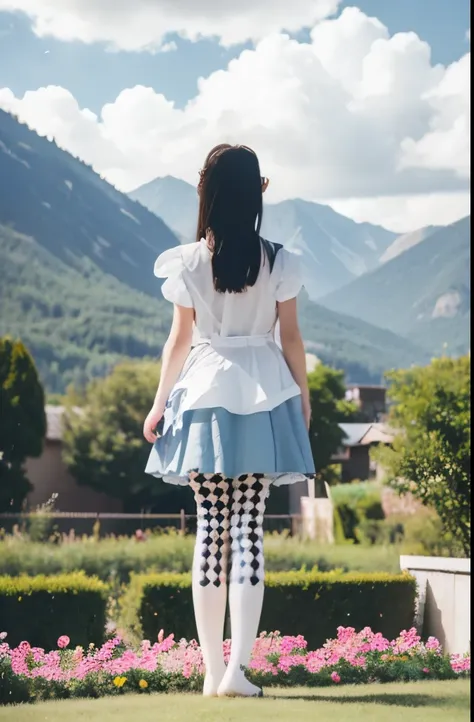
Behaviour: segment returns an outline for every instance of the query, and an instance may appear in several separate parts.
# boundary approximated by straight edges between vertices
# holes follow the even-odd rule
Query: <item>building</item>
[[[61,511],[82,512],[122,512],[122,506],[121,501],[99,493],[86,486],[78,485],[65,464],[62,457],[62,431],[64,408],[60,406],[51,406],[46,406],[47,430],[43,451],[40,457],[28,459],[26,465],[26,475],[34,487],[27,498],[28,509],[33,509],[49,500],[54,493],[58,495],[55,505],[56,509]]]
[[[380,444],[391,444],[393,440],[393,434],[384,423],[348,423],[339,425],[345,435],[341,449],[333,457],[333,463],[341,465],[341,482],[346,483],[357,479],[364,481],[378,478],[380,471],[370,458],[370,449],[374,446]]]
[[[386,415],[387,408],[386,405],[386,387],[379,385],[353,385],[347,387],[346,394],[346,400],[351,401],[356,405],[359,411],[361,421],[369,423],[383,421]]]

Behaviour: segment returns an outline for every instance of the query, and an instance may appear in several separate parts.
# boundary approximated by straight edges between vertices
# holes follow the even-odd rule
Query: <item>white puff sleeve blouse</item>
[[[276,301],[281,303],[297,297],[303,286],[301,265],[299,256],[283,248],[278,254],[276,259],[274,271],[277,277],[276,289],[275,293]]]
[[[192,309],[194,305],[184,277],[185,266],[183,259],[182,247],[178,246],[170,249],[161,254],[155,262],[154,273],[156,277],[166,279],[161,288],[162,292],[164,298],[174,304]]]

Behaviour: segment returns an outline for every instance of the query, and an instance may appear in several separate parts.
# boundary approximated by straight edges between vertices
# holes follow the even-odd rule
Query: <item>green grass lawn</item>
[[[333,687],[321,689],[268,689],[265,699],[232,700],[205,699],[197,695],[131,695],[93,700],[80,700],[40,703],[33,705],[0,708],[0,722],[36,722],[43,720],[50,722],[134,722],[184,722],[189,719],[193,722],[418,722],[464,722],[470,718],[469,682],[465,680],[450,682],[424,682],[401,684]]]

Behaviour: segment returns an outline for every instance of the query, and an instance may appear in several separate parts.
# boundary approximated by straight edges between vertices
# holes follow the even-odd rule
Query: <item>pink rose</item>
[[[331,677],[332,681],[337,684],[341,682],[341,677],[336,673],[338,672],[332,672]]]
[[[66,635],[61,635],[57,641],[57,645],[60,649],[64,649],[68,646],[70,642],[70,638]]]

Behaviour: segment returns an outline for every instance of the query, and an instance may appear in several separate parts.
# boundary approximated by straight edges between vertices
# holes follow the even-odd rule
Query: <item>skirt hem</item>
[[[307,481],[315,478],[315,473],[301,473],[293,472],[267,473],[254,471],[252,472],[242,472],[242,474],[238,474],[233,478],[237,478],[243,474],[262,474],[271,481],[271,486],[279,487],[285,485],[290,485]],[[182,475],[166,473],[166,474],[147,472],[150,475],[168,484],[178,486],[188,486],[190,483],[189,475]],[[209,472],[200,472],[198,473],[213,474],[218,474],[222,476],[227,476],[220,472],[211,471]],[[197,473],[193,471],[192,473]]]
[[[304,423],[300,397],[292,397],[272,410],[246,415],[233,414],[221,407],[186,411],[182,417],[183,423],[178,429],[173,423],[173,418],[179,418],[179,397],[175,396],[165,424],[150,453],[145,472],[170,484],[186,486],[189,482],[189,475],[193,473],[221,474],[228,478],[236,478],[241,475],[259,473],[270,479],[275,486],[297,483],[314,477],[315,470],[308,433]]]

